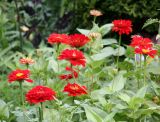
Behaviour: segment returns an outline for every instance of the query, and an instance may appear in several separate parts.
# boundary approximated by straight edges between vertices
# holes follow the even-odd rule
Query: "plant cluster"
[[[120,121],[133,122],[160,122],[160,89],[159,82],[160,78],[159,45],[153,43],[151,39],[137,35],[131,36],[133,30],[133,25],[131,20],[121,19],[115,20],[110,23],[100,26],[97,23],[97,18],[103,15],[99,10],[91,10],[90,14],[93,18],[93,26],[90,30],[77,28],[80,33],[68,34],[54,32],[48,35],[47,41],[51,47],[46,46],[44,43],[41,43],[39,48],[24,52],[18,51],[15,57],[12,57],[8,67],[11,73],[3,73],[0,90],[1,92],[0,109],[0,120],[7,122],[70,122],[116,122]],[[123,35],[132,37],[130,45],[122,45],[121,43]],[[117,34],[118,39],[110,38],[106,38],[110,31]]]

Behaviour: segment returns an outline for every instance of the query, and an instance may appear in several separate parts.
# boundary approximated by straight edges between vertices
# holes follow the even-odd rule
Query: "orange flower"
[[[103,15],[102,12],[94,9],[92,10],[90,10],[90,15],[95,16],[102,16]]]
[[[18,69],[13,71],[8,75],[8,82],[11,82],[9,83],[16,81],[22,82],[24,80],[28,82],[33,82],[33,80],[29,79],[30,71],[28,70],[22,70]]]
[[[87,94],[87,88],[84,86],[80,86],[80,85],[76,83],[70,84],[72,83],[68,83],[64,88],[63,92],[68,92],[68,96],[79,96],[85,94]]]
[[[34,60],[28,57],[24,58],[22,58],[19,60],[21,64],[34,64],[36,62]]]

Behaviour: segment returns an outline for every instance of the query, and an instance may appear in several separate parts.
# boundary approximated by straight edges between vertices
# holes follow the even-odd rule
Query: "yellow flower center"
[[[145,53],[151,52],[147,49],[142,49],[142,52]]]
[[[77,90],[80,89],[76,86],[71,86],[70,88],[73,90]]]
[[[17,73],[16,76],[19,77],[23,75],[23,73]]]
[[[72,55],[74,58],[76,55],[75,51]]]

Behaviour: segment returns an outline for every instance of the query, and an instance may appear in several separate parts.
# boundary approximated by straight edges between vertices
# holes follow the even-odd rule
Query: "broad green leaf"
[[[107,24],[106,24],[100,27],[100,32],[102,35],[103,36],[108,33],[109,33],[113,26],[113,24],[111,23]]]
[[[130,100],[130,96],[128,96],[128,95],[124,93],[120,93],[118,96],[119,98],[128,103]]]
[[[160,67],[159,69],[160,65],[158,62],[151,62],[151,63],[147,68],[147,72],[155,74],[160,74]]]
[[[116,92],[114,91],[119,91],[123,89],[126,82],[126,79],[123,75],[127,72],[125,71],[120,71],[117,75],[112,81],[111,86],[110,86],[113,91]]]
[[[9,118],[9,112],[8,105],[2,100],[0,100],[0,120],[5,120],[5,118]]]
[[[145,86],[140,89],[138,91],[135,96],[136,97],[140,98],[144,98],[145,95],[148,87],[149,86]]]
[[[114,54],[114,49],[111,47],[105,47],[107,48],[103,48],[100,53],[96,54],[90,57],[92,58],[92,59],[96,61],[101,60]]]
[[[81,33],[85,35],[88,35],[90,32],[90,30],[82,29],[77,28],[77,30]]]
[[[104,112],[103,112],[99,109],[97,108],[96,112],[95,110],[94,112],[93,108],[87,105],[83,105],[83,107],[84,107],[87,118],[88,121],[95,122],[103,122],[103,117],[102,119],[101,115],[98,115],[102,113],[104,114]]]
[[[110,45],[118,42],[117,41],[116,39],[109,38],[107,39],[102,39],[102,44],[105,45]]]
[[[53,109],[44,109],[44,119],[45,121],[43,122],[60,122],[61,121],[60,118],[61,118],[59,112]]]
[[[105,117],[106,118],[102,121],[105,122],[115,122],[115,120],[113,118],[116,113],[117,112],[113,112],[111,113]]]
[[[160,91],[159,93],[158,89],[160,89],[160,88],[159,84],[155,83],[156,82],[151,81],[151,88],[152,86],[154,91],[159,97],[160,95]]]
[[[117,56],[121,56],[125,54],[125,48],[121,46],[119,48],[115,49],[115,51],[114,55]]]
[[[103,88],[100,88],[102,89],[92,91],[91,94],[91,98],[94,99],[99,99],[99,97],[103,97],[106,93],[107,95],[107,91]]]

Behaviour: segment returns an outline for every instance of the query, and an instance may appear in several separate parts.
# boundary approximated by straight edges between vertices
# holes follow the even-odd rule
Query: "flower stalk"
[[[21,99],[21,105],[25,105],[24,104],[23,91],[23,87],[22,82],[19,82],[20,89]]]
[[[119,58],[120,50],[121,38],[121,34],[119,37],[118,46],[118,50],[117,63],[117,70],[119,67]]]
[[[39,109],[39,121],[42,122],[43,122],[43,103],[41,101]]]

